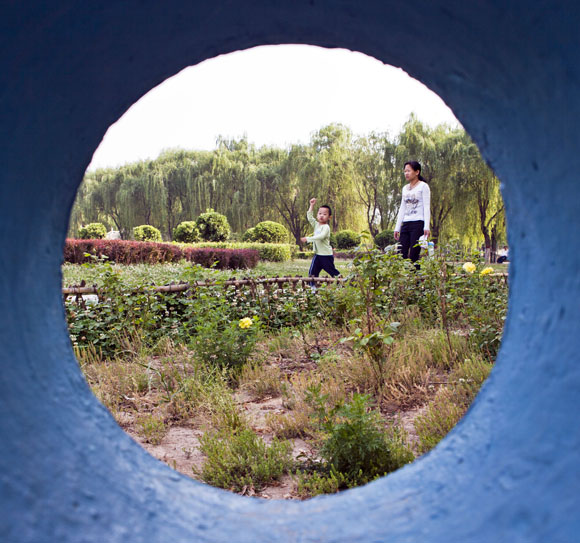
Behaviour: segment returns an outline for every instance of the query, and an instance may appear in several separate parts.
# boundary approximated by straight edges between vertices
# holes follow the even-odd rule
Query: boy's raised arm
[[[314,207],[316,203],[316,198],[311,198],[309,204],[310,202],[310,205],[307,212],[307,219],[313,228],[315,228],[318,224],[313,214]]]

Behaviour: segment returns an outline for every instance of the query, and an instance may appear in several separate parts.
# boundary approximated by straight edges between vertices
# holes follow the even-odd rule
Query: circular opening
[[[498,181],[442,101],[404,73],[358,53],[299,46],[276,46],[234,53],[184,71],[141,99],[111,128],[89,167],[71,216],[71,240],[67,241],[64,281],[70,295],[66,305],[71,336],[84,373],[98,398],[110,409],[119,424],[148,451],[182,473],[240,493],[271,498],[305,498],[363,484],[400,467],[432,449],[463,415],[490,371],[498,349],[507,302],[506,256],[492,266],[505,241],[505,221]],[[432,244],[423,243],[419,271],[393,254],[406,161],[419,160],[430,194]],[[315,289],[306,281],[276,279],[312,272],[310,247],[301,240],[310,228],[305,217],[310,196],[331,205],[333,238],[337,267],[347,281]],[[233,100],[231,83],[242,76],[255,84]],[[256,259],[241,253],[257,251],[261,263],[255,271]],[[216,284],[185,288],[203,279]],[[184,149],[197,136],[197,149]],[[207,270],[216,260],[223,271]],[[416,201],[404,204],[415,213]]]

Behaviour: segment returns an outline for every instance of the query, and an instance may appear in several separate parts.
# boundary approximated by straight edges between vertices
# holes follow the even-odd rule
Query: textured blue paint
[[[275,1],[184,0],[17,2],[2,3],[0,22],[0,219],[2,238],[0,301],[0,540],[4,542],[345,541],[505,542],[571,542],[580,540],[579,426],[577,417],[580,386],[580,300],[578,199],[580,92],[579,10],[575,1],[343,0]],[[512,262],[510,311],[500,355],[492,376],[466,418],[437,449],[413,465],[363,488],[306,502],[269,502],[238,497],[185,479],[151,457],[130,440],[88,390],[68,343],[60,294],[60,262],[69,212],[83,172],[106,129],[140,96],[182,68],[218,54],[267,43],[305,43],[355,49],[402,67],[440,94],[453,109],[504,183]]]

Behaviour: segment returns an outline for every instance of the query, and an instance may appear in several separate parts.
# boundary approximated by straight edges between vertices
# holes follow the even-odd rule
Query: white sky
[[[114,167],[139,160],[156,158],[162,150],[172,148],[214,150],[217,136],[236,139],[245,135],[252,144],[285,147],[294,143],[308,143],[313,132],[330,123],[337,122],[348,126],[356,134],[367,134],[371,131],[397,133],[413,111],[422,121],[432,126],[442,123],[459,125],[452,112],[437,95],[399,69],[357,52],[300,45],[280,45],[259,47],[214,58],[183,70],[154,89],[133,105],[108,131],[94,155],[89,168]]]

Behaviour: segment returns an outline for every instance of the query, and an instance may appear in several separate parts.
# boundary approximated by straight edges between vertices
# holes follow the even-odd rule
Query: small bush
[[[395,470],[412,461],[414,456],[398,436],[388,436],[382,428],[383,423],[380,414],[376,411],[368,409],[370,397],[366,395],[354,394],[351,402],[340,407],[333,413],[324,415],[330,420],[324,426],[329,435],[322,445],[320,452],[321,457],[329,464],[336,473],[342,473],[349,482],[349,486],[364,484],[372,480]]]
[[[248,229],[247,229],[245,233],[242,236],[241,241],[244,242],[254,242],[256,241],[254,235],[255,229],[256,228],[252,227]]]
[[[89,225],[83,226],[79,229],[78,236],[79,239],[103,239],[106,237],[107,231],[105,227],[102,223],[90,223]]]
[[[200,241],[201,238],[199,230],[195,221],[184,221],[175,227],[173,231],[173,241],[185,243],[194,243]]]
[[[213,310],[206,311],[205,318],[197,324],[191,343],[201,360],[208,364],[224,368],[240,368],[248,359],[254,350],[258,334],[258,324],[257,319],[243,318],[245,319],[229,321],[224,309],[219,306]]]
[[[162,238],[161,233],[158,229],[152,226],[148,225],[142,225],[133,228],[133,236],[136,241],[151,242],[162,242]]]
[[[279,479],[283,474],[289,470],[292,464],[290,443],[274,439],[269,446],[251,430],[245,429],[238,433],[224,432],[213,434],[206,433],[200,440],[202,453],[207,457],[200,474],[203,481],[214,486],[239,492],[246,487],[251,487],[258,490],[271,481]]]
[[[337,473],[334,469],[326,470],[321,466],[319,470],[315,470],[310,472],[306,471],[300,471],[296,474],[298,475],[297,492],[301,498],[309,498],[319,495],[337,493],[340,489],[348,486],[349,482],[347,478],[341,473]]]
[[[336,233],[336,248],[343,250],[347,249],[351,249],[358,246],[361,238],[359,234],[351,230],[343,230]]]
[[[337,246],[336,234],[331,232],[329,241],[332,248],[336,248]]]
[[[253,241],[264,243],[287,243],[289,238],[289,232],[282,224],[272,221],[263,221],[256,225],[253,230]]]
[[[226,217],[223,215],[212,210],[208,210],[207,212],[200,215],[196,221],[196,225],[200,233],[201,238],[206,241],[215,242],[226,241],[230,235],[231,229]]]
[[[139,417],[136,422],[140,428],[143,438],[148,442],[154,445],[159,445],[161,442],[167,431],[165,424],[162,418],[151,414],[150,414]]]
[[[394,238],[394,230],[383,230],[375,236],[374,240],[375,244],[380,250],[384,250],[388,245],[393,245],[397,242]]]

